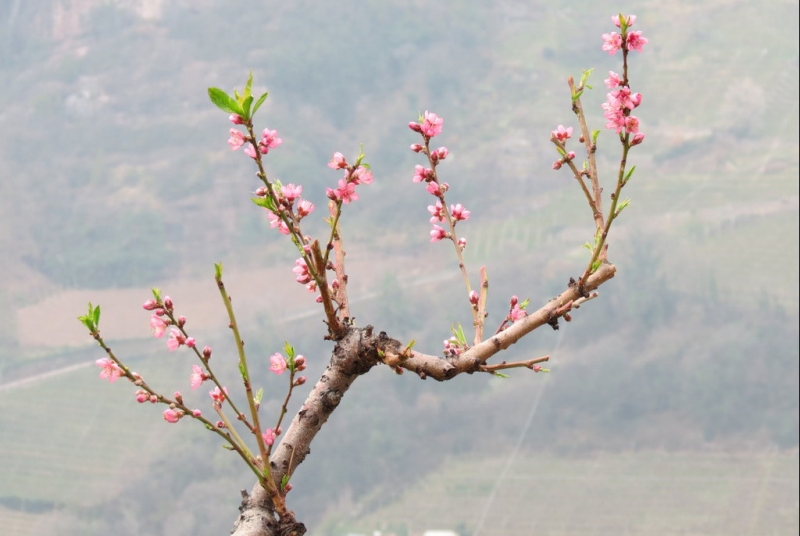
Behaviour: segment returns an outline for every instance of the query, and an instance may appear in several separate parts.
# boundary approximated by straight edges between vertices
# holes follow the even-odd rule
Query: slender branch
[[[347,286],[348,278],[345,271],[345,253],[338,225],[339,215],[341,212],[341,202],[335,203],[332,200],[328,205],[332,217],[336,216],[332,224],[332,238],[326,249],[326,262],[331,244],[335,252],[335,261],[334,270],[338,281],[339,289],[335,290],[335,294],[339,308],[339,317],[341,321],[351,317],[349,306],[349,300],[347,292]]]
[[[583,91],[584,87],[576,87],[574,79],[571,75],[568,79],[568,83],[573,100],[572,108],[578,120],[583,138],[589,164],[588,174],[592,185],[594,201],[593,210],[594,219],[598,230],[603,227],[602,198],[602,189],[599,182],[595,155],[596,147],[593,142],[592,137],[587,124],[585,115],[579,93]]]
[[[532,368],[536,364],[549,361],[550,355],[544,356],[523,361],[513,362],[509,363],[505,361],[494,365],[484,365],[480,367],[480,371],[492,373],[501,370],[513,368]]]

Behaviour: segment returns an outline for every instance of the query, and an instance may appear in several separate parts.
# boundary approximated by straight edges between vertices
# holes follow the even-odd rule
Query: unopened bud
[[[300,355],[296,357],[294,361],[296,370],[298,371],[302,371],[306,369],[306,359],[304,356]]]
[[[195,338],[191,337],[188,337],[185,342],[185,345],[190,348],[194,348],[196,346],[196,342]]]
[[[186,322],[186,318],[184,316],[180,316],[177,321],[177,323],[178,327],[182,327],[184,326]]]
[[[167,311],[171,311],[173,309],[174,305],[172,299],[168,296],[166,296],[164,300],[164,307],[165,307]]]
[[[479,297],[478,293],[474,290],[471,290],[469,294],[469,300],[471,304],[476,305],[477,305],[479,301]]]
[[[644,133],[638,132],[640,133],[636,133],[630,143],[631,148],[632,147],[642,143],[645,137]]]
[[[515,295],[513,295],[510,300],[510,306],[513,307],[517,305],[519,301],[517,296]]]
[[[151,311],[157,308],[158,306],[157,302],[152,299],[150,299],[145,302],[144,301],[143,308],[146,310]]]
[[[203,349],[202,354],[204,359],[209,360],[212,354],[212,350],[209,346],[205,346]]]
[[[449,152],[447,148],[445,147],[439,147],[435,152],[439,160],[444,160],[448,156]]]
[[[215,424],[216,427],[222,429],[226,427],[223,421],[219,420],[221,421],[217,421]]]
[[[289,483],[288,483],[284,486],[284,490],[287,494],[292,489],[292,485]]]
[[[158,316],[162,316],[165,314],[165,310],[162,308],[158,308],[154,310],[154,314]]]
[[[240,125],[244,123],[242,117],[237,114],[231,114],[229,117],[230,122],[234,124]]]
[[[540,372],[542,369],[543,368],[539,365],[534,365],[532,368],[533,371],[536,372]]]
[[[417,122],[409,122],[408,125],[411,130],[416,132],[420,132],[421,134],[422,130],[420,124]]]
[[[421,152],[424,148],[422,145],[418,144],[412,144],[410,147],[411,150],[417,153]]]
[[[298,386],[303,385],[306,381],[306,377],[304,376],[300,376],[295,379],[293,384],[294,386]]]
[[[463,238],[459,238],[457,242],[458,247],[462,250],[466,247],[467,242],[466,238],[462,237]]]
[[[202,415],[201,410],[197,409],[195,409],[192,411],[192,415],[197,418],[198,417],[199,417]]]
[[[173,395],[173,398],[180,404],[184,403],[183,402],[182,396],[180,392],[176,391]]]
[[[268,190],[266,187],[262,186],[263,187],[259,187],[255,192],[255,195],[259,197],[263,197],[267,196],[268,192]]]
[[[155,395],[151,395],[150,397],[150,401],[153,405],[154,404],[158,402],[158,397]]]

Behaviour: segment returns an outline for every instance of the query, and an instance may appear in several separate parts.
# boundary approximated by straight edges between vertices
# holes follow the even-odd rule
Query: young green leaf
[[[493,375],[500,378],[510,378],[510,376],[506,374],[498,372],[494,372]]]
[[[634,164],[625,176],[623,183],[624,184],[628,182],[632,176],[636,168],[636,167]]]
[[[256,405],[260,405],[263,395],[263,388],[259,388],[253,400]]]
[[[246,84],[244,89],[243,98],[246,99],[251,96],[251,91],[252,87],[253,77],[252,71],[250,71]]]
[[[217,279],[221,279],[222,275],[222,263],[220,262],[221,263],[216,263],[214,264],[215,270],[215,278]]]
[[[252,118],[263,103],[266,99],[268,95],[268,93],[263,93],[255,103],[252,110],[250,117]]]
[[[284,345],[284,349],[287,355],[290,359],[294,359],[295,355],[295,350],[292,345],[290,345],[287,340]]]
[[[249,378],[244,363],[240,361],[238,365],[239,370],[242,378],[244,382],[248,382]]]
[[[460,344],[466,346],[467,342],[461,323],[457,323],[457,328],[451,324],[451,330],[454,335]]]
[[[243,115],[243,111],[238,103],[224,91],[218,88],[208,88],[208,95],[213,104],[225,112],[233,114]]]
[[[248,96],[244,98],[242,105],[243,115],[241,116],[245,119],[250,119],[250,108],[252,104],[253,100],[253,96]]]
[[[592,131],[591,137],[593,146],[594,145],[596,145],[597,139],[601,131],[600,129]]]

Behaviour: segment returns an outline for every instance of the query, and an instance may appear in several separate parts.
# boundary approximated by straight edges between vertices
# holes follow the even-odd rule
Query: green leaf
[[[529,304],[530,302],[530,301],[527,297],[523,302],[519,304],[519,306],[521,310],[525,310]]]
[[[96,306],[92,312],[92,319],[95,325],[95,326],[99,326],[100,312],[100,305]]]
[[[594,69],[592,68],[587,70],[583,70],[582,73],[579,86],[583,87],[584,86],[589,77],[592,73]],[[590,86],[585,86],[588,87]]]
[[[225,444],[223,443],[221,446],[226,449],[230,451],[234,451],[235,450],[231,445]]]
[[[244,98],[242,105],[243,115],[242,117],[246,119],[250,119],[250,107],[253,101],[253,97],[252,96],[248,96]]]
[[[284,489],[288,483],[290,478],[291,477],[287,474],[284,474],[281,480],[281,489]]]
[[[266,197],[254,197],[250,199],[253,203],[261,207],[266,208],[271,208],[269,205],[270,198]]]
[[[251,119],[266,99],[268,95],[268,93],[264,93],[258,99],[253,107],[251,114]]]
[[[156,302],[161,303],[161,290],[158,288],[154,287],[150,289],[152,293]]]
[[[88,316],[84,315],[77,317],[80,322],[91,332],[92,332],[96,331],[92,321]]]
[[[510,378],[510,376],[506,374],[498,372],[494,372],[493,375],[497,377],[504,378]]]
[[[581,96],[583,92],[583,90],[578,91],[572,95],[572,100],[573,102],[579,99]]]
[[[253,400],[255,400],[254,401],[256,405],[260,405],[263,395],[263,388],[259,388]]]
[[[244,89],[244,93],[243,96],[245,100],[249,97],[251,96],[251,91],[253,79],[253,75],[251,70],[249,76]]]
[[[461,323],[457,323],[457,328],[451,324],[451,330],[454,335],[461,345],[466,346],[467,342]]]
[[[592,252],[593,250],[593,248],[591,244],[587,241],[588,242],[585,242],[583,246],[581,246]]]
[[[295,349],[286,341],[284,345],[284,349],[287,355],[290,359],[294,359],[295,355]]]
[[[220,263],[216,263],[214,264],[215,270],[215,278],[217,279],[221,279],[222,275],[222,270],[223,266],[221,262]]]
[[[598,130],[596,130],[592,131],[591,138],[592,136],[592,144],[595,145],[596,145],[597,139],[601,131],[599,128]]]
[[[629,205],[630,201],[629,197],[628,199],[623,200],[619,205],[616,211],[617,216],[624,208],[625,208]]]
[[[224,91],[218,88],[208,88],[208,95],[213,104],[225,112],[234,114],[243,115],[243,112],[239,104]]]
[[[591,269],[591,273],[593,273],[601,266],[602,262],[600,259],[597,259],[592,265]]]
[[[625,176],[623,183],[623,184],[628,182],[632,176],[636,168],[636,167],[634,164]]]
[[[248,382],[249,380],[248,374],[244,364],[241,360],[238,365],[239,371],[242,378],[244,382]]]

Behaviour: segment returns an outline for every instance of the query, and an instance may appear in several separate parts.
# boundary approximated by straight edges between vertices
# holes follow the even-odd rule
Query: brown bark
[[[571,310],[572,303],[615,276],[616,268],[611,264],[605,263],[589,277],[583,287],[573,284],[538,310],[499,333],[474,346],[460,355],[449,358],[413,352],[403,355],[403,344],[382,332],[375,334],[372,325],[361,328],[349,326],[343,338],[336,343],[329,365],[294,418],[270,461],[275,482],[279,485],[285,475],[291,475],[310,452],[310,444],[355,379],[386,359],[390,360],[398,366],[413,372],[423,379],[429,377],[441,381],[448,380],[462,373],[474,373],[494,355],[507,348],[532,331],[546,324],[556,327],[559,318]],[[306,531],[305,526],[290,519],[279,520],[267,494],[260,485],[256,484],[249,495],[244,491],[240,514],[231,533],[237,536],[302,536]]]

